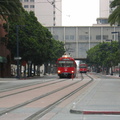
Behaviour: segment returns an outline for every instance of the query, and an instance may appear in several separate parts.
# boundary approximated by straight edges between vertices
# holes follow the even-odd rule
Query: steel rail
[[[61,88],[59,88],[57,89],[42,95],[34,98],[25,102],[14,106],[6,109],[2,111],[0,111],[0,116],[1,116],[14,110],[24,106],[31,103],[43,98],[47,96],[55,93],[66,88],[78,83],[79,82],[83,81],[81,80],[82,81],[78,81],[70,84]]]
[[[43,87],[48,86],[54,84],[55,84],[66,81],[67,80],[60,80],[62,81],[52,82],[54,83],[49,83],[45,85],[36,87],[35,88],[31,88],[26,90],[21,91],[9,94],[8,95],[0,96],[0,98],[4,98],[7,97],[18,94],[32,90],[38,89]],[[42,84],[41,82],[40,84]],[[31,84],[30,86],[32,86]],[[38,85],[38,84],[37,83],[37,85]],[[28,86],[27,85],[27,87],[28,87]]]
[[[16,87],[10,88],[8,88],[4,90],[0,89],[0,93],[1,93],[14,90],[26,87],[30,86],[44,83],[51,82],[51,81],[38,81],[36,82],[30,83],[26,85],[21,85]],[[52,81],[57,81],[55,80],[57,79],[53,80]]]
[[[27,118],[24,120],[37,120],[42,117],[47,113],[53,109],[62,102],[73,95],[78,92],[82,89],[88,85],[92,82],[93,82],[93,78],[89,76],[87,76],[91,78],[91,80],[78,88],[66,95],[55,102],[38,111]]]

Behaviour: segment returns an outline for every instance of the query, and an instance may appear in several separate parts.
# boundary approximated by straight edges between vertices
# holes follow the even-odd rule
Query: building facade
[[[108,18],[111,13],[112,13],[112,9],[109,7],[111,2],[112,1],[114,0],[100,0],[100,16],[98,17],[103,18]]]
[[[6,36],[7,33],[3,26],[3,25],[5,21],[4,21],[0,19],[0,77],[10,77],[11,75],[11,54],[9,50],[7,48],[8,38]]]
[[[106,26],[100,27],[98,26],[94,27],[96,26],[86,27],[59,27],[55,26],[57,27],[48,27],[49,31],[53,34],[54,39],[64,42],[65,48],[67,53],[72,54],[70,55],[76,59],[86,59],[87,55],[87,50],[88,50],[101,42],[105,41],[110,40],[118,41],[118,34],[113,34],[111,33],[120,31],[120,27],[114,27]]]
[[[100,3],[99,17],[98,19],[97,17],[97,24],[108,24],[108,18],[111,13],[112,13],[113,9],[110,8],[110,3],[114,0],[100,0],[99,5]]]
[[[40,23],[45,26],[61,26],[62,24],[62,11],[61,13],[62,9],[61,11],[62,7],[62,0],[57,1],[55,0],[20,0],[24,9],[29,12],[29,11],[33,11],[35,14],[35,15]]]

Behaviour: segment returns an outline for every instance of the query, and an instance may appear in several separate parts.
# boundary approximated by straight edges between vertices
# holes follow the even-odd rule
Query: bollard
[[[74,77],[74,74],[71,75],[72,81]]]

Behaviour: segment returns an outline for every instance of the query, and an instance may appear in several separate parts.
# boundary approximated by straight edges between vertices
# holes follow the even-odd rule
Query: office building
[[[108,22],[108,18],[111,13],[112,13],[113,9],[110,8],[110,3],[114,0],[100,0],[99,4],[100,2],[100,8],[99,13],[100,11],[99,16],[99,18],[97,18],[97,24],[100,24],[109,25]]]
[[[40,23],[45,26],[61,26],[62,24],[62,0],[57,1],[55,0],[20,0],[25,10],[29,12],[30,11],[34,11],[35,15]]]
[[[48,27],[49,31],[52,33],[55,40],[58,40],[63,42],[65,46],[66,52],[72,54],[70,55],[76,59],[86,59],[87,55],[87,53],[86,52],[91,48],[95,46],[101,42],[109,40],[118,41],[118,33],[114,34],[111,33],[113,32],[120,31],[120,27],[104,26],[98,27],[100,26],[83,27],[78,26],[74,27],[68,26],[70,27],[60,27],[55,26],[51,27]]]

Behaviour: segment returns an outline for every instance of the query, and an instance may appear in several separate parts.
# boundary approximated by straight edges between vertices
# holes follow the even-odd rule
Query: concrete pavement
[[[111,79],[98,79],[96,80],[96,84],[89,89],[83,96],[80,96],[79,100],[76,102],[75,102],[73,106],[70,110],[71,113],[79,114],[90,115],[97,114],[116,115],[120,115],[120,79],[116,79],[114,78],[119,78],[119,76],[113,75],[114,76],[109,75],[107,76],[111,76]]]

